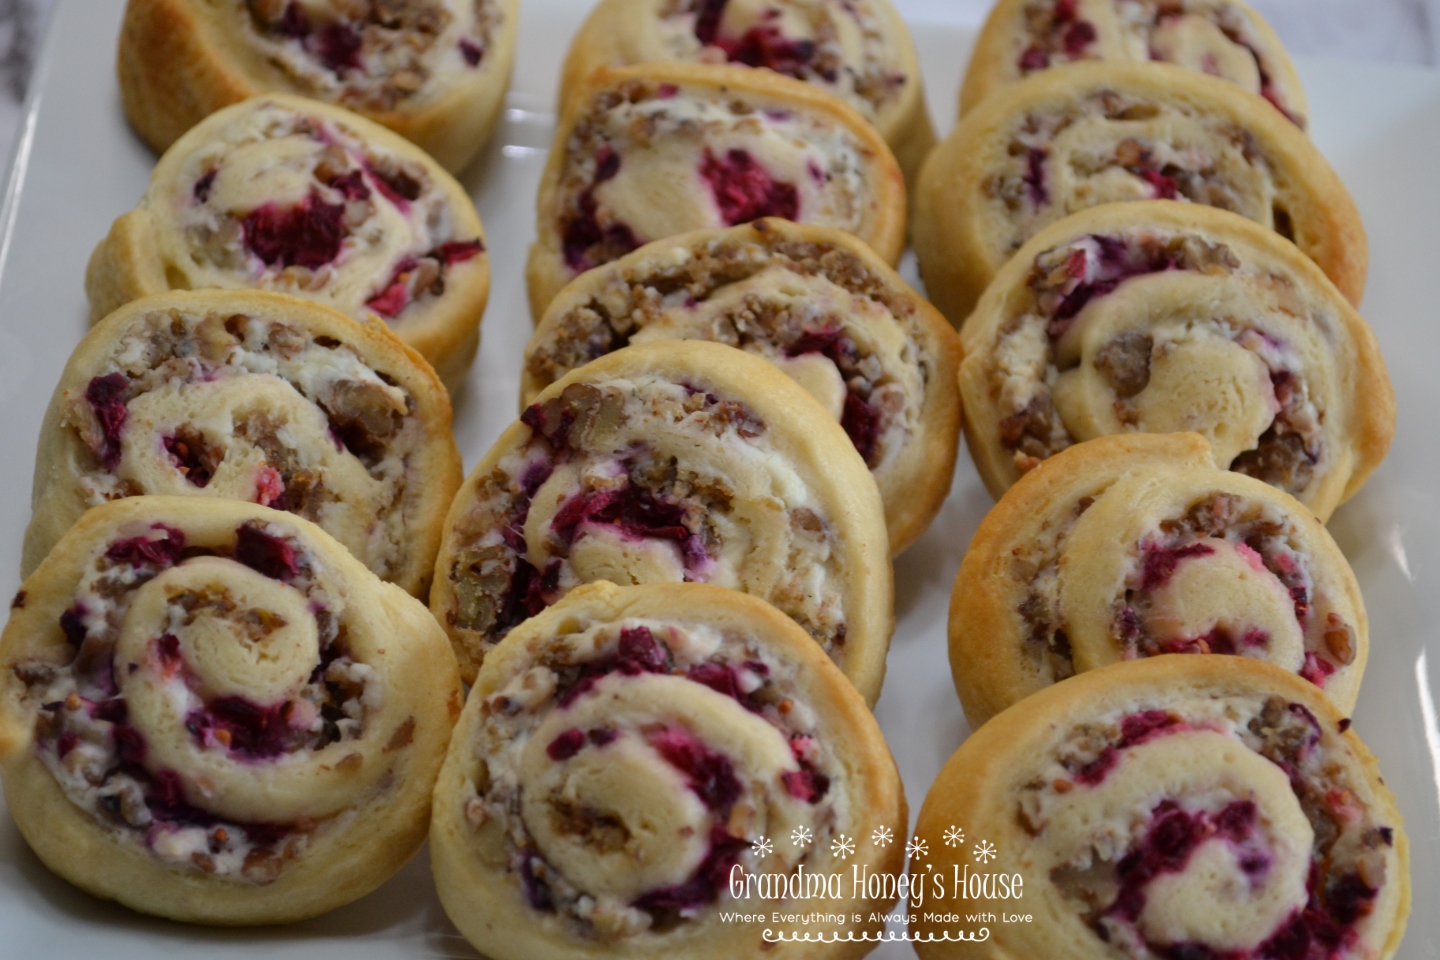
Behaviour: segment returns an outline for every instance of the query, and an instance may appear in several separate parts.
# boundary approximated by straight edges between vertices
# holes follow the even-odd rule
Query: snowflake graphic
[[[837,855],[843,860],[855,852],[855,843],[854,839],[842,833],[836,839],[832,841],[831,848],[831,853]]]
[[[802,826],[794,829],[790,836],[793,845],[799,847],[804,847],[813,841],[813,835],[810,829]]]
[[[913,859],[919,859],[928,855],[928,844],[923,838],[916,836],[906,845],[906,853]]]
[[[893,840],[893,831],[888,827],[882,826],[873,831],[871,839],[873,844],[880,847],[887,847]]]
[[[945,831],[943,839],[946,846],[951,847],[962,845],[965,839],[963,829],[952,826]]]
[[[972,852],[975,859],[979,862],[983,864],[987,863],[998,856],[996,845],[984,840],[982,840],[977,843]]]
[[[762,835],[760,838],[752,843],[752,851],[758,858],[763,859],[773,851],[772,841]]]

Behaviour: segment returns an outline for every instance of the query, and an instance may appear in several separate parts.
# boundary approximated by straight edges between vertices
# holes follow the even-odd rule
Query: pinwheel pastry
[[[162,157],[137,208],[119,217],[92,255],[85,278],[93,322],[134,298],[173,289],[256,288],[282,291],[325,303],[359,319],[386,323],[429,362],[453,391],[463,381],[478,348],[480,323],[489,292],[490,272],[481,223],[465,190],[422,151],[387,130],[343,110],[294,97],[272,96],[250,100],[220,111],[186,134]]]
[[[1298,497],[1323,519],[1358,489],[1388,451],[1395,427],[1394,393],[1372,331],[1321,272],[1289,243],[1236,215],[1194,205],[1153,202],[1109,205],[1068,218],[1035,236],[1000,273],[962,329],[965,357],[960,376],[970,451],[987,486],[997,496],[1035,465],[1074,442],[1122,432],[1199,431],[1210,440],[1217,464],[1264,480]]]
[[[873,834],[903,835],[907,821],[902,788],[889,750],[863,699],[795,622],[759,599],[705,584],[665,584],[625,587],[599,583],[583,587],[510,633],[486,660],[465,707],[436,789],[430,848],[437,888],[447,913],[474,947],[495,960],[700,957],[854,958],[870,952],[845,934],[877,936],[893,896],[851,881],[853,876],[901,873],[904,844],[875,842]],[[754,908],[767,891],[835,873],[847,882],[823,901],[825,914],[843,914],[832,943],[778,943]],[[746,911],[749,920],[724,920],[721,910]]]
[[[906,234],[906,185],[891,152],[875,129],[843,101],[819,88],[770,71],[675,62],[660,62],[620,68],[601,68],[589,76],[567,100],[540,186],[537,208],[538,236],[531,249],[527,273],[531,309],[537,321],[555,295],[577,274],[616,259],[651,241],[702,228],[733,226],[767,216],[837,228],[856,235],[893,266],[901,256]]]
[[[561,101],[598,67],[676,60],[762,67],[808,82],[842,98],[876,126],[896,156],[908,180],[915,176],[936,139],[926,104],[921,71],[909,30],[890,0],[604,0],[595,7],[573,40],[563,69]]]
[[[374,577],[337,542],[305,519],[240,501],[143,496],[106,504],[87,513],[21,587],[0,643],[0,763],[7,807],[30,846],[50,869],[85,890],[143,912],[185,921],[218,924],[267,924],[308,918],[355,900],[382,884],[424,841],[433,787],[462,698],[456,664],[442,632],[419,601]]]
[[[949,492],[958,444],[960,405],[955,381],[960,342],[942,316],[862,243],[842,231],[763,218],[750,225],[691,233],[654,243],[575,279],[549,306],[527,348],[522,380],[522,407],[532,404],[539,392],[574,368],[629,344],[666,339],[702,339],[722,342],[770,360],[813,394],[839,420],[876,479],[884,502],[892,552],[899,553],[923,532]]]
[[[1280,121],[1271,105],[1223,80],[1168,64],[1086,63],[1041,73],[1000,90],[969,114],[927,160],[917,191],[914,243],[929,297],[958,326],[998,271],[1025,242],[1049,225],[1076,212],[1107,203],[1167,198],[1233,211],[1283,236],[1316,262],[1352,304],[1361,302],[1368,266],[1367,240],[1355,203],[1328,162],[1296,125]]]
[[[934,870],[982,894],[1004,876],[1033,922],[991,924],[984,943],[919,943],[921,960],[1039,958],[1066,960],[1193,958],[1239,960],[1390,960],[1399,946],[1410,906],[1409,851],[1399,812],[1371,754],[1339,712],[1314,686],[1269,664],[1238,657],[1169,656],[1108,666],[1047,689],[991,720],[962,745],[937,778],[918,817],[917,836],[929,839]],[[943,928],[926,911],[911,932],[939,937]],[[950,847],[938,841],[951,826],[974,842]],[[1005,904],[997,899],[971,910]]]
[[[1002,0],[992,10],[973,51],[959,101],[962,116],[1002,86],[1038,71],[1086,60],[1131,61],[1164,61],[1223,78],[1265,98],[1302,129],[1306,126],[1307,107],[1302,84],[1278,36],[1253,8],[1239,0]]]
[[[449,632],[469,683],[487,652],[513,628],[582,583],[605,579],[618,584],[695,581],[731,587],[766,599],[801,625],[872,703],[879,695],[893,620],[893,585],[882,505],[875,483],[840,426],[811,395],[769,363],[740,350],[712,342],[675,340],[636,345],[600,358],[553,383],[498,440],[463,485],[446,521],[431,596],[431,610]]]
[[[88,507],[141,493],[236,499],[285,510],[317,523],[376,574],[421,597],[427,592],[446,511],[462,479],[460,457],[450,430],[452,408],[430,368],[383,327],[362,325],[326,307],[279,294],[252,291],[195,291],[157,295],[125,306],[90,331],[70,359],[47,409],[36,461],[32,518],[24,541],[23,573],[27,577]]]
[[[1267,661],[1305,678],[1323,690],[1346,714],[1353,709],[1368,653],[1368,623],[1359,586],[1343,554],[1319,520],[1292,497],[1250,477],[1214,468],[1204,439],[1194,434],[1113,436],[1078,445],[1048,461],[1009,491],[983,521],[970,546],[955,583],[950,616],[950,654],[955,683],[973,726],[1057,680],[1121,660],[1168,653],[1231,654]]]
[[[366,116],[414,142],[453,173],[465,167],[485,143],[498,119],[510,81],[518,22],[518,0],[129,0],[121,30],[118,71],[123,104],[133,126],[156,151],[163,151],[213,111],[260,94],[293,94],[336,104]]]

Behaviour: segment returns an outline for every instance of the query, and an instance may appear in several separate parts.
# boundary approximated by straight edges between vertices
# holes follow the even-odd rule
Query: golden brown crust
[[[1034,0],[999,0],[991,10],[975,42],[961,89],[959,101],[959,116],[963,118],[991,94],[1022,78],[1018,63],[1022,51],[1014,39],[1021,26],[1026,8]],[[1286,108],[1303,129],[1309,112],[1302,83],[1279,37],[1259,13],[1243,0],[1224,0],[1219,4],[1210,2],[1193,5],[1199,8],[1218,6],[1233,8],[1243,16],[1265,56],[1267,80],[1285,92]],[[1047,68],[1062,69],[1069,63]],[[1095,56],[1093,49],[1086,49],[1089,56]]]
[[[593,7],[572,40],[564,61],[557,103],[563,108],[570,95],[586,77],[601,66],[618,66],[673,59],[673,50],[667,50],[663,39],[656,34],[653,23],[660,17],[663,0],[604,0]],[[896,99],[881,108],[872,121],[895,154],[907,184],[914,185],[925,158],[938,141],[926,102],[922,73],[909,28],[890,0],[871,0],[875,12],[884,21],[886,34],[901,73],[907,78]],[[864,102],[857,97],[851,104],[858,107]]]
[[[996,924],[985,943],[919,945],[918,952],[924,960],[956,958],[995,960],[1042,956],[1059,960],[1084,960],[1113,954],[1056,893],[1050,875],[1037,874],[1024,848],[1043,843],[1025,831],[1016,815],[1019,792],[1063,736],[1095,718],[1121,711],[1178,704],[1187,698],[1277,697],[1302,706],[1319,721],[1321,742],[1350,777],[1377,819],[1392,827],[1398,880],[1392,876],[1374,910],[1387,918],[1385,939],[1376,957],[1388,960],[1399,946],[1410,906],[1409,852],[1402,819],[1374,757],[1330,701],[1314,686],[1272,665],[1240,657],[1170,655],[1117,664],[1071,678],[1024,699],[986,723],[957,750],[931,786],[918,817],[916,834],[929,839],[936,872],[947,876],[963,864],[967,849],[948,847],[938,842],[946,826],[961,825],[968,836],[983,837],[999,847],[999,858],[986,869],[1024,874],[1024,896],[1019,905],[1036,914],[1035,924]],[[915,932],[941,934],[942,926],[923,918]]]
[[[878,698],[884,678],[886,652],[894,626],[893,583],[882,502],[873,480],[839,424],[802,388],[770,364],[734,348],[702,341],[666,341],[634,346],[612,353],[568,374],[541,393],[537,402],[560,397],[571,384],[600,384],[652,375],[673,383],[706,386],[719,397],[738,399],[764,424],[766,443],[795,470],[828,516],[834,531],[832,548],[842,558],[839,563],[845,635],[834,655],[841,668],[871,704]],[[518,421],[507,428],[461,486],[446,520],[430,596],[430,609],[450,635],[468,683],[475,675],[491,641],[454,625],[458,601],[453,574],[464,541],[474,537],[465,530],[479,490],[507,456],[522,449],[532,438],[532,428]]]
[[[841,321],[866,327],[890,319],[871,339],[889,345],[893,325],[918,346],[915,362],[923,379],[923,401],[900,454],[872,468],[884,502],[892,552],[898,556],[924,532],[948,496],[959,446],[960,401],[956,378],[961,356],[960,339],[938,311],[910,288],[895,271],[857,238],[835,229],[766,218],[749,225],[684,234],[656,242],[578,276],[551,302],[526,348],[526,364],[521,377],[521,409],[529,405],[554,379],[536,374],[532,360],[582,311],[615,316],[616,321],[634,325],[623,335],[615,334],[616,350],[670,312],[638,302],[659,276],[677,277],[688,263],[697,263],[696,271],[705,279],[689,285],[693,299],[706,300],[732,283],[742,284],[771,261],[785,264],[798,284],[815,275],[876,305],[882,314],[853,312]],[[762,356],[779,355],[777,344],[767,340],[743,348]],[[704,336],[703,331],[684,332],[668,330],[658,336]],[[728,313],[722,328],[734,333],[733,315]],[[703,264],[712,257],[718,263],[711,274]],[[749,297],[735,309],[755,309]],[[764,301],[764,291],[756,286],[755,300]],[[743,271],[727,265],[733,261],[745,264]],[[735,346],[739,341],[716,337]]]
[[[490,272],[483,227],[468,195],[460,184],[414,144],[355,113],[317,101],[273,93],[212,114],[173,143],[154,169],[147,192],[135,209],[119,217],[91,255],[84,278],[93,324],[134,298],[194,286],[184,269],[168,261],[161,242],[161,230],[169,230],[175,217],[164,198],[183,174],[188,161],[234,125],[243,124],[250,112],[274,104],[303,116],[317,116],[352,132],[360,140],[423,167],[442,196],[454,223],[455,238],[478,238],[483,246],[478,256],[446,267],[444,293],[407,309],[394,326],[399,336],[430,363],[452,394],[462,385],[478,350],[481,322],[489,296]],[[327,295],[323,288],[312,295],[297,286],[287,289],[300,295],[323,301]],[[356,317],[375,317],[374,312],[357,304]],[[177,0],[138,0],[142,3],[173,3]]]
[[[818,87],[766,70],[674,62],[660,62],[621,67],[603,67],[591,73],[565,104],[541,182],[537,203],[538,236],[531,248],[525,277],[533,317],[537,321],[556,294],[577,275],[565,262],[559,218],[568,199],[561,193],[570,137],[591,112],[597,98],[632,84],[724,91],[733,90],[749,100],[783,104],[786,109],[835,124],[850,139],[869,167],[862,175],[867,187],[861,201],[866,205],[856,234],[890,265],[897,264],[905,246],[907,205],[904,178],[891,150],[879,133],[850,106]]]
[[[46,866],[83,890],[139,911],[186,922],[233,926],[293,922],[326,912],[374,890],[405,863],[424,840],[433,783],[439,771],[462,692],[455,663],[442,634],[422,605],[393,585],[380,582],[323,531],[301,518],[248,503],[177,497],[143,497],[110,503],[88,511],[22,586],[27,602],[13,611],[0,642],[0,763],[8,808],[25,839]],[[98,548],[127,529],[158,521],[181,528],[197,543],[219,542],[227,530],[249,521],[282,525],[325,564],[329,576],[344,584],[351,615],[363,618],[365,633],[383,635],[386,649],[376,655],[392,705],[412,712],[404,754],[392,755],[389,786],[358,806],[345,825],[315,834],[304,854],[288,862],[271,883],[257,883],[163,861],[140,840],[102,824],[76,805],[33,751],[36,703],[29,700],[14,668],[18,662],[39,660],[59,666],[76,656],[59,625],[61,614],[75,602],[76,582]],[[377,729],[391,729],[393,714],[377,718]]]
[[[985,485],[997,498],[1022,475],[1015,450],[1002,444],[1000,422],[1009,412],[1001,410],[992,374],[1001,333],[1036,308],[1037,296],[1029,283],[1040,255],[1092,236],[1156,236],[1226,248],[1244,276],[1228,285],[1224,273],[1214,281],[1216,293],[1242,291],[1242,282],[1254,288],[1246,294],[1259,308],[1293,314],[1306,313],[1313,322],[1298,327],[1297,334],[1311,335],[1329,355],[1297,353],[1298,373],[1320,379],[1308,388],[1318,398],[1322,389],[1329,393],[1328,404],[1322,405],[1328,464],[1324,473],[1295,491],[1323,521],[1356,492],[1384,458],[1394,437],[1396,417],[1394,392],[1373,331],[1312,260],[1270,230],[1227,211],[1169,200],[1105,205],[1083,211],[1040,231],[999,271],[960,331],[966,355],[960,373],[968,448]],[[1194,309],[1170,292],[1156,291],[1157,318],[1171,295],[1185,317]],[[1195,429],[1213,429],[1209,423],[1196,420]],[[1214,319],[1202,313],[1196,319]]]
[[[214,111],[265,92],[306,94],[257,50],[250,49],[219,5],[197,0],[129,0],[121,30],[117,68],[125,111],[137,131],[158,153],[167,150],[178,138]],[[364,110],[366,116],[418,145],[451,173],[461,171],[485,144],[499,118],[513,63],[519,0],[501,0],[504,10],[502,27],[493,33],[483,66],[471,77],[411,110]]]
[[[1267,507],[1294,526],[1294,550],[1310,565],[1308,602],[1321,605],[1315,586],[1334,594],[1323,599],[1352,629],[1351,661],[1324,688],[1344,712],[1353,709],[1368,654],[1368,619],[1360,589],[1342,552],[1317,518],[1289,495],[1250,478],[1215,469],[1209,445],[1197,433],[1112,435],[1076,445],[1043,462],[1012,487],[982,521],[961,564],[951,598],[948,634],[952,677],[972,727],[1069,674],[1112,660],[1111,640],[1097,636],[1094,609],[1115,592],[1113,556],[1134,551],[1133,532],[1116,513],[1135,514],[1138,525],[1148,530],[1151,512],[1170,490],[1185,507],[1219,493]],[[1206,596],[1214,611],[1238,618],[1264,615],[1261,608],[1230,607],[1229,596]],[[1059,582],[1052,595],[1037,592],[1047,565]],[[1079,517],[1104,505],[1105,520],[1079,525]],[[1120,501],[1106,501],[1108,489],[1126,479]],[[1066,605],[1065,597],[1079,597],[1074,609]]]
[[[985,190],[999,166],[1007,162],[1012,135],[1024,117],[1079,107],[1086,100],[1117,94],[1234,126],[1249,153],[1265,164],[1274,182],[1273,207],[1254,213],[1270,227],[1276,208],[1286,211],[1296,245],[1324,271],[1352,304],[1361,302],[1369,263],[1364,227],[1352,198],[1324,157],[1295,125],[1278,122],[1274,107],[1260,97],[1236,90],[1233,84],[1171,65],[1097,62],[1044,71],[1000,90],[969,114],[927,160],[917,193],[914,242],[930,299],[959,326],[1014,250],[1006,246],[1013,231]],[[1145,120],[1105,120],[1112,127],[1106,136],[1145,135]],[[1068,198],[1069,208],[1047,212],[1040,228],[1094,203]]]
[[[762,924],[718,923],[701,918],[659,935],[644,934],[609,944],[576,938],[556,916],[538,914],[528,903],[514,878],[483,863],[465,816],[464,803],[482,702],[542,658],[557,634],[572,633],[596,623],[612,623],[632,618],[717,629],[726,635],[749,638],[777,660],[794,665],[793,678],[802,701],[813,710],[819,725],[817,738],[836,747],[844,773],[830,787],[846,794],[845,822],[831,828],[846,833],[889,825],[902,832],[906,821],[906,802],[890,751],[865,702],[838,669],[794,622],[761,599],[707,584],[659,584],[624,587],[602,582],[576,588],[564,600],[516,628],[491,652],[473,686],[436,789],[431,828],[432,867],[445,910],[475,947],[501,960],[540,956],[571,960],[612,954],[617,947],[636,958],[700,955],[730,956],[761,949],[768,956],[835,960],[867,954],[863,944],[761,944]],[[901,843],[881,850],[862,843],[859,853],[871,862],[848,860],[843,867],[898,872],[904,857]],[[881,926],[868,920],[869,911],[890,905],[861,898],[831,905],[867,916],[857,929],[878,930]],[[820,869],[823,861],[806,863],[806,869]]]
[[[121,339],[143,327],[155,314],[218,316],[244,315],[299,327],[312,337],[328,338],[350,347],[370,368],[399,384],[416,403],[413,415],[424,431],[408,467],[414,479],[403,495],[413,498],[407,509],[402,559],[390,579],[415,596],[426,597],[445,514],[462,478],[462,462],[451,431],[451,407],[448,396],[428,364],[380,322],[362,324],[323,305],[282,294],[260,291],[178,291],[135,300],[93,327],[71,355],[47,410],[36,460],[32,516],[25,538],[22,571],[27,577],[89,505],[80,485],[82,466],[93,462],[93,456],[68,420],[67,398],[82,397],[89,382],[115,363],[114,351]]]

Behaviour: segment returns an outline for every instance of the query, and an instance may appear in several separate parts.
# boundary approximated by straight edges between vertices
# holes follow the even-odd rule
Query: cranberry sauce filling
[[[687,527],[688,512],[684,505],[665,502],[643,487],[629,484],[621,488],[580,493],[573,496],[562,505],[552,521],[551,530],[567,547],[582,535],[581,524],[600,524],[615,527],[627,538],[675,541],[681,548],[687,570],[702,566],[710,560],[702,539]]]
[[[750,843],[744,839],[733,837],[720,824],[712,827],[709,851],[691,879],[684,884],[655,891],[637,900],[633,906],[649,911],[693,911],[713,903],[718,895],[718,891],[725,888],[728,876],[738,860],[740,854]]]
[[[763,67],[804,80],[815,56],[816,50],[814,41],[789,39],[773,24],[763,23],[749,28],[739,38],[722,36],[718,28],[729,0],[699,0],[694,33],[702,45],[718,47],[725,52],[727,60],[755,67]],[[822,66],[818,73],[828,82],[834,83],[839,75],[834,67]]]
[[[313,192],[298,204],[284,209],[270,202],[250,212],[241,221],[246,247],[268,266],[319,268],[335,260],[347,235],[343,222],[345,205],[326,203],[317,192]]]
[[[717,158],[707,149],[700,170],[701,175],[709,184],[723,220],[728,225],[747,223],[759,218],[772,216],[795,221],[799,215],[799,195],[796,185],[775,181],[748,151],[738,148],[730,149],[723,158]]]
[[[153,564],[161,570],[173,566],[180,558],[186,542],[185,532],[156,522],[151,528],[156,535],[127,538],[112,543],[105,553],[108,559],[135,566]]]
[[[855,343],[837,328],[806,330],[793,342],[785,348],[786,357],[794,357],[812,353],[820,353],[836,365],[847,385],[847,391],[842,412],[841,425],[868,466],[875,467],[884,425],[882,415],[852,384],[858,379],[865,379],[859,367],[862,358]]]
[[[1164,584],[1172,577],[1182,560],[1213,555],[1214,548],[1198,542],[1179,547],[1154,549],[1146,553],[1142,575],[1141,590],[1153,590]]]
[[[384,286],[366,302],[366,306],[388,320],[396,317],[410,304],[428,292],[436,297],[444,293],[444,270],[452,265],[473,259],[485,250],[484,244],[479,239],[468,241],[449,241],[438,246],[419,257],[404,257],[396,264]]]
[[[257,521],[249,521],[237,529],[234,558],[239,562],[270,578],[282,581],[288,581],[294,578],[299,571],[297,554],[293,546],[284,539],[265,533]]]
[[[593,193],[600,184],[614,177],[619,171],[621,160],[618,153],[606,145],[596,156],[596,166],[591,182],[576,199],[576,211],[563,224],[562,239],[564,258],[570,269],[578,273],[617,258],[637,248],[642,244],[627,225],[616,223],[602,228],[598,218],[598,202]]]
[[[564,708],[589,691],[604,677],[617,671],[629,677],[650,673],[664,673],[668,671],[670,660],[669,651],[655,639],[648,627],[622,628],[615,657],[586,665],[578,670],[573,677],[562,677],[557,690],[559,707]]]
[[[1092,786],[1100,784],[1118,763],[1120,751],[1145,743],[1154,738],[1190,729],[1184,720],[1159,709],[1155,709],[1127,716],[1121,721],[1121,737],[1118,743],[1107,745],[1098,757],[1080,769],[1074,778],[1083,785]]]
[[[1049,323],[1049,336],[1057,340],[1067,331],[1073,320],[1091,300],[1111,293],[1124,282],[1135,277],[1184,268],[1186,263],[1177,253],[1162,246],[1146,244],[1129,244],[1117,238],[1091,235],[1088,239],[1093,240],[1099,255],[1093,255],[1083,247],[1073,250],[1065,264],[1072,282]]]
[[[103,440],[101,449],[96,451],[106,469],[113,470],[118,466],[121,456],[121,436],[128,414],[124,399],[130,384],[129,379],[121,372],[94,377],[88,384],[85,393],[85,398],[100,423]]]
[[[690,732],[680,727],[669,727],[648,736],[648,742],[668,763],[687,776],[690,788],[708,808],[723,817],[728,817],[730,810],[743,793],[743,788],[735,775],[732,762],[725,756],[710,750]]]
[[[1078,17],[1077,0],[1057,0],[1050,15],[1046,35],[1038,37],[1023,52],[1018,62],[1022,75],[1050,67],[1052,55],[1062,51],[1070,60],[1082,58],[1091,44],[1098,40],[1098,33],[1093,24]]]
[[[239,696],[229,696],[210,702],[203,707],[192,711],[185,717],[185,727],[201,745],[215,744],[246,758],[265,759],[276,757],[308,738],[308,731],[295,729],[290,722],[293,711],[293,701],[270,706],[261,706]]]

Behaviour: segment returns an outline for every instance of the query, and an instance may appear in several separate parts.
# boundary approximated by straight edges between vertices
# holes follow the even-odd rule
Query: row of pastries
[[[571,42],[526,272],[534,332],[522,358],[518,417],[464,479],[450,412],[475,356],[490,283],[486,233],[455,173],[481,150],[505,100],[520,9],[502,0],[130,0],[120,40],[121,98],[134,127],[161,155],[143,199],[97,245],[84,279],[94,325],[67,363],[42,427],[21,586],[0,646],[0,765],[10,814],[45,865],[87,891],[173,920],[242,925],[302,920],[356,900],[390,878],[428,836],[439,899],[463,935],[487,957],[863,956],[874,947],[896,889],[859,888],[831,903],[836,937],[778,942],[762,917],[731,918],[733,878],[906,870],[907,800],[874,715],[895,620],[893,559],[926,532],[949,493],[961,435],[996,505],[970,543],[951,601],[949,664],[973,734],[929,790],[916,829],[938,871],[977,865],[947,830],[998,842],[997,870],[1022,874],[1035,922],[956,942],[936,918],[911,924],[921,957],[1331,958],[1393,956],[1410,906],[1406,842],[1394,802],[1350,723],[1370,644],[1363,597],[1325,522],[1382,461],[1394,431],[1394,394],[1360,304],[1369,257],[1354,201],[1305,133],[1309,107],[1288,56],[1260,17],[1236,0],[1000,0],[977,41],[952,134],[937,144],[909,31],[886,0],[601,0]],[[895,272],[908,238],[919,258],[924,298]]]

